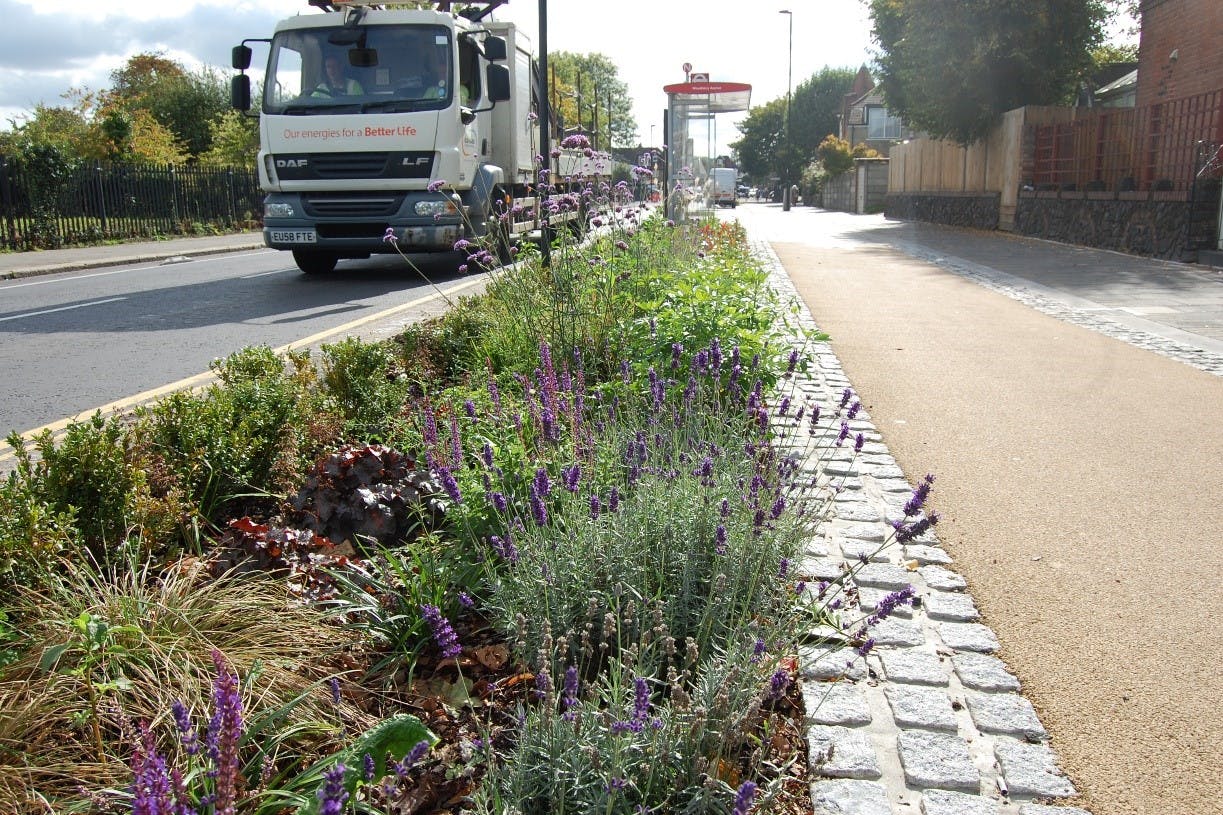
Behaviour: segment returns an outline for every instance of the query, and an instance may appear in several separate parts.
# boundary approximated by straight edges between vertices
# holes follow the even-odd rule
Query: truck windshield
[[[263,112],[273,114],[317,115],[353,112],[391,112],[445,108],[450,104],[454,89],[453,46],[448,30],[442,26],[414,25],[373,25],[359,28],[359,42],[352,44],[353,30],[337,27],[299,29],[276,33],[272,44],[264,89]]]

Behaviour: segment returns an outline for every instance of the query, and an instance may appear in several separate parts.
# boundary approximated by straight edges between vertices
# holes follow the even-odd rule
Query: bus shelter
[[[711,127],[717,114],[747,110],[750,104],[751,84],[731,82],[713,82],[702,79],[663,86],[668,98],[667,113],[664,132],[667,154],[666,166],[668,175],[664,182],[664,188],[667,192],[667,212],[669,219],[680,220],[685,216],[689,203],[701,194],[701,188],[708,176],[714,156],[700,156],[690,134],[692,122],[705,120]]]

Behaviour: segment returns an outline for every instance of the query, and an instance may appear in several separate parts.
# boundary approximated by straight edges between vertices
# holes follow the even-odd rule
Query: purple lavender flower
[[[491,443],[486,441],[483,446],[481,454],[481,459],[486,467],[492,467],[494,459],[494,451]]]
[[[191,723],[187,709],[181,701],[175,701],[172,706],[172,710],[179,733],[182,746],[187,754],[192,756],[197,755],[200,749],[199,739]]]
[[[754,644],[753,653],[751,660],[754,663],[758,663],[768,648],[764,638],[757,638]]]
[[[428,192],[437,192],[448,183],[443,179],[439,179],[430,183],[427,187]]]
[[[590,496],[589,502],[590,514],[591,520],[597,520],[602,512],[602,503],[598,495],[593,492]]]
[[[458,598],[460,605],[468,609],[474,608],[475,602],[473,598],[465,591],[459,591]]]
[[[749,780],[742,783],[737,791],[731,815],[747,815],[752,806],[757,786],[755,783]]]
[[[562,703],[567,711],[578,704],[580,688],[579,683],[578,668],[574,665],[570,665],[566,669],[562,693]]]
[[[860,401],[855,401],[850,407],[847,414],[847,419],[852,420],[856,417],[860,410],[862,406]]]
[[[142,723],[141,727],[143,742],[136,750],[132,760],[133,776],[132,792],[133,796],[132,815],[171,815],[173,811],[173,785],[165,759],[156,749],[151,731]]]
[[[438,472],[443,488],[449,498],[456,504],[460,504],[462,500],[461,495],[457,481],[451,472],[448,467],[439,467]]]
[[[798,350],[793,348],[788,357],[787,364],[787,373],[792,373],[795,371],[799,357]]]
[[[422,740],[415,745],[404,757],[401,761],[397,762],[392,766],[396,777],[402,780],[406,779],[407,774],[410,769],[421,760],[428,751],[430,747],[428,741]]]
[[[397,244],[398,238],[393,227],[387,227],[382,240],[385,243]]]
[[[344,786],[344,779],[347,768],[340,761],[335,766],[324,773],[324,783],[316,794],[320,801],[319,815],[341,815],[349,796]]]
[[[608,507],[611,512],[615,512],[618,510],[620,499],[620,495],[617,487],[613,486],[611,489],[609,494]]]
[[[579,463],[573,463],[570,467],[562,468],[562,482],[565,489],[571,493],[577,493],[581,477],[581,469]]]
[[[874,648],[875,642],[874,638],[869,638],[862,643],[856,650],[859,656],[865,657]]]
[[[926,501],[935,478],[932,474],[927,474],[923,480],[913,492],[912,496],[904,507],[905,517],[915,515],[922,509]]]
[[[843,408],[847,405],[852,395],[852,390],[848,387],[843,390],[840,402],[840,407]]]
[[[459,656],[462,651],[462,647],[458,641],[458,637],[449,621],[442,615],[440,610],[437,606],[430,604],[424,604],[419,607],[422,614],[430,626],[436,643],[441,651],[443,658],[449,659]]]
[[[213,686],[213,698],[214,712],[209,724],[207,736],[208,754],[214,761],[216,772],[214,786],[217,815],[232,815],[236,801],[239,766],[237,748],[243,734],[243,711],[237,675],[229,669],[220,651],[215,648],[212,652],[212,659],[217,671]]]
[[[552,686],[550,672],[546,669],[542,669],[536,673],[535,679],[536,689],[535,694],[538,699],[546,699],[551,692]]]
[[[867,625],[873,625],[887,618],[899,607],[911,604],[916,596],[912,585],[906,585],[902,589],[888,593],[877,605],[874,613],[867,621]]]
[[[363,757],[362,778],[367,783],[374,781],[375,767],[375,761],[373,757],[370,753],[365,753]]]
[[[790,563],[788,558],[783,557],[780,561],[778,577],[784,580],[787,576]]]
[[[333,676],[329,680],[329,686],[333,703],[338,706],[341,702],[341,691],[338,678]]]
[[[507,512],[508,508],[508,501],[504,494],[498,492],[494,492],[489,495],[490,500],[497,512],[503,514]]]
[[[863,433],[858,433],[855,438],[854,451],[856,453],[860,453],[864,445],[865,439]]]
[[[849,437],[850,429],[846,422],[842,421],[841,428],[836,441],[836,446],[840,446]]]
[[[784,669],[779,669],[771,676],[767,698],[771,700],[776,700],[782,698],[788,689],[791,682],[791,678],[789,672]]]

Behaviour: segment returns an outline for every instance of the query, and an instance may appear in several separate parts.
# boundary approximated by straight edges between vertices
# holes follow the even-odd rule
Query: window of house
[[[885,108],[878,106],[870,106],[867,111],[867,139],[901,139],[903,135],[903,123],[899,118],[891,115]]]

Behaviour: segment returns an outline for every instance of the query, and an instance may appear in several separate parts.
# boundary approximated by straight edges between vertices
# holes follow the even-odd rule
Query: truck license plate
[[[282,230],[280,231],[271,231],[271,242],[276,243],[307,244],[312,244],[317,243],[317,233],[313,230]]]

